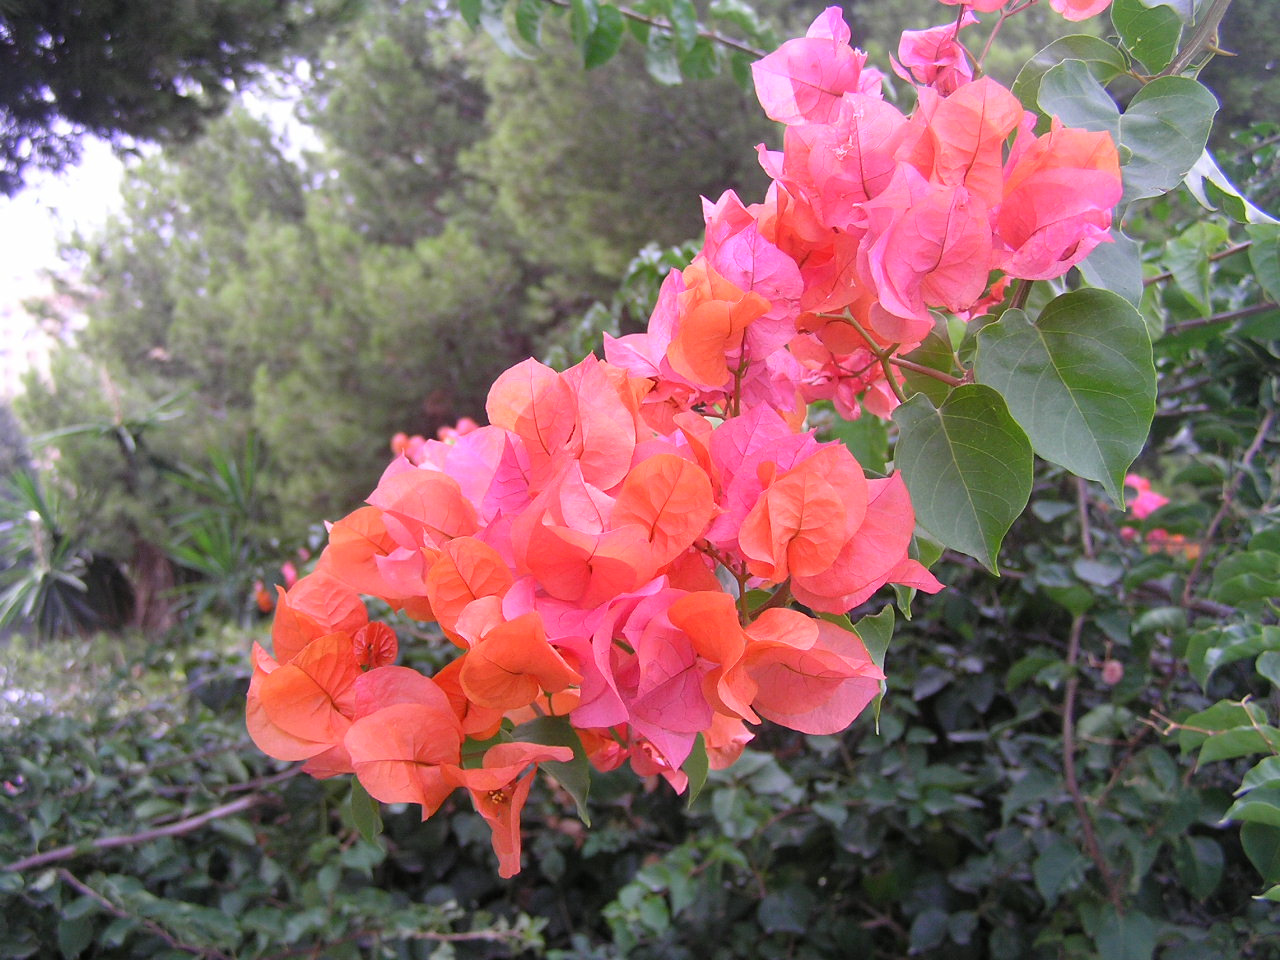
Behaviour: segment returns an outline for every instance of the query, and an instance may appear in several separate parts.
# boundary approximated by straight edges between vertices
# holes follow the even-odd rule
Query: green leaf
[[[1257,822],[1247,822],[1241,827],[1240,838],[1245,852],[1266,883],[1280,883],[1280,828]]]
[[[1131,156],[1122,169],[1125,188],[1122,203],[1163,194],[1178,186],[1203,153],[1218,104],[1212,93],[1197,81],[1184,77],[1160,77],[1142,88],[1130,102],[1120,124],[1119,143],[1130,151]]]
[[[999,391],[1015,421],[1025,430],[1038,454],[1084,478],[1101,481],[1112,499],[1123,504],[1123,477],[1144,446],[1155,409],[1156,381],[1151,345],[1142,316],[1123,298],[1104,290],[1082,289],[1059,296],[1048,305],[1033,324],[1022,310],[1009,309],[1000,320],[981,330],[975,368],[976,380]]]
[[[1106,131],[1116,143],[1120,143],[1120,112],[1111,96],[1093,75],[1087,64],[1080,60],[1068,59],[1046,71],[1040,82],[1037,103],[1044,113],[1058,117],[1065,125],[1093,131]]]
[[[682,80],[674,38],[667,32],[660,30],[650,30],[646,46],[646,68],[656,82],[666,85],[679,85]]]
[[[1280,787],[1260,787],[1247,793],[1235,801],[1222,817],[1223,822],[1232,821],[1262,824],[1280,829]]]
[[[532,55],[513,40],[506,27],[505,16],[507,0],[479,0],[479,8],[478,21],[480,25],[504,54],[515,58],[531,59]]]
[[[1242,780],[1240,786],[1235,792],[1237,796],[1254,789],[1265,786],[1271,786],[1280,787],[1280,756],[1270,756],[1262,759],[1249,771]]]
[[[862,617],[851,629],[860,638],[876,666],[883,670],[888,647],[892,639],[895,622],[895,612],[892,606],[886,606],[879,613]],[[848,623],[847,616],[844,621]]]
[[[1229,237],[1226,229],[1221,222],[1202,221],[1192,225],[1166,244],[1164,258],[1165,264],[1173,275],[1173,280],[1204,317],[1212,314],[1211,254],[1227,244]]]
[[[353,778],[351,791],[347,800],[352,822],[360,835],[367,843],[377,844],[377,837],[384,831],[379,802],[371,797],[358,779]]]
[[[678,49],[683,52],[691,50],[698,39],[699,27],[696,10],[691,0],[672,0],[669,14],[670,20],[674,28],[674,33]]]
[[[709,762],[704,738],[702,734],[698,732],[689,756],[681,768],[688,778],[688,795],[687,803],[690,808],[701,792],[706,782],[709,770]]]
[[[678,63],[683,76],[692,79],[711,79],[719,73],[720,62],[716,47],[709,38],[699,37],[689,51],[679,54]]]
[[[521,725],[512,731],[513,738],[517,741],[554,746],[567,746],[572,748],[575,757],[569,761],[549,761],[541,764],[542,769],[556,780],[575,800],[579,818],[588,828],[590,824],[587,802],[590,786],[590,767],[580,738],[569,722],[567,717],[541,717]]]
[[[895,622],[895,613],[892,606],[886,606],[880,613],[862,617],[856,626],[851,625],[848,617],[842,615],[838,620],[824,614],[824,619],[830,620],[855,633],[863,643],[876,666],[883,670],[888,647],[891,641]],[[876,732],[879,733],[879,720],[884,698],[887,691],[887,684],[882,679],[879,691],[871,705]]]
[[[481,0],[459,0],[459,12],[465,22],[470,28],[474,30],[479,28],[479,21]]]
[[[917,531],[913,534],[908,553],[910,558],[918,561],[928,570],[942,555],[944,548]],[[916,588],[894,583],[892,587],[898,609],[905,620],[910,621],[912,617],[912,605],[917,592]]]
[[[712,19],[730,23],[750,36],[756,36],[764,31],[764,27],[755,8],[742,0],[713,0],[708,9],[708,16]],[[761,45],[768,48],[777,44],[762,43]]]
[[[1280,885],[1276,885],[1271,887],[1262,894],[1253,898],[1267,900],[1274,902],[1280,902]]]
[[[1126,72],[1127,64],[1123,55],[1114,45],[1098,38],[1086,35],[1070,35],[1056,40],[1043,48],[1022,67],[1016,77],[1011,90],[1022,104],[1033,105],[1038,102],[1041,81],[1045,73],[1064,60],[1075,60],[1084,63],[1096,80],[1105,85],[1117,76]]]
[[[1182,20],[1176,11],[1165,5],[1148,6],[1139,0],[1113,0],[1111,7],[1112,22],[1126,49],[1145,66],[1150,74],[1158,73],[1168,66],[1176,54],[1182,29]]]
[[[57,924],[56,935],[59,950],[64,960],[72,960],[80,955],[92,942],[94,931],[94,921],[92,916],[81,916],[73,918],[64,918]]]
[[[1204,208],[1215,211],[1220,208],[1212,202],[1218,198],[1222,209],[1237,222],[1249,224],[1277,224],[1276,219],[1255,205],[1241,194],[1233,182],[1224,174],[1207,148],[1186,176],[1185,182],[1189,191]]]
[[[946,911],[932,906],[918,913],[913,920],[909,932],[909,954],[914,954],[930,952],[939,947],[946,940],[948,929],[948,915]]]
[[[585,51],[587,41],[596,28],[599,16],[599,8],[596,0],[570,0],[570,8],[569,17],[571,37],[575,45],[581,50]]]
[[[918,346],[904,357],[922,366],[948,374],[952,374],[954,363],[954,355],[949,340],[944,337],[945,328],[941,333],[936,326]],[[936,405],[944,402],[951,388],[945,383],[934,377],[911,370],[903,370],[907,393],[924,393]]]
[[[894,462],[901,471],[915,508],[917,522],[934,540],[974,557],[994,573],[998,571],[996,559],[1004,535],[1026,505],[1032,485],[1032,449],[1024,433],[1010,415],[999,393],[983,384],[968,384],[955,389],[939,409],[920,393],[899,406],[892,416],[900,431]]]
[[[1156,946],[1158,927],[1151,917],[1131,910],[1121,915],[1112,908],[1105,908],[1095,935],[1099,956],[1108,960],[1151,960]]]
[[[807,931],[810,917],[817,898],[808,887],[793,883],[766,895],[761,901],[757,910],[757,919],[761,929],[770,934],[775,933],[803,934]]]
[[[1245,228],[1251,242],[1249,250],[1250,262],[1255,278],[1273,301],[1280,301],[1280,224],[1250,224]]]
[[[1280,596],[1280,554],[1271,551],[1250,549],[1244,552],[1230,555],[1221,560],[1215,568],[1210,596],[1214,599],[1229,605],[1247,608],[1265,606],[1267,601]]]
[[[583,48],[584,63],[585,69],[592,69],[609,61],[617,52],[620,47],[625,28],[624,18],[613,5],[604,5],[599,8],[598,21],[596,27],[588,38]]]
[[[1267,719],[1264,711],[1254,703],[1222,700],[1205,710],[1190,715],[1181,721],[1178,731],[1179,750],[1184,754],[1201,746],[1211,735],[1239,728],[1251,729],[1255,725],[1265,724]]]
[[[1079,849],[1055,833],[1032,864],[1032,873],[1036,888],[1048,907],[1053,907],[1061,893],[1075,889],[1083,880],[1089,861]]]
[[[1145,289],[1143,277],[1140,245],[1125,234],[1117,224],[1111,231],[1113,242],[1099,244],[1077,267],[1088,284],[1117,294],[1136,307],[1140,306]]]
[[[542,17],[548,6],[542,0],[519,0],[516,7],[514,19],[518,35],[527,43],[535,48],[541,46],[541,29]]]
[[[1202,689],[1206,689],[1210,679],[1217,670],[1230,663],[1264,653],[1271,650],[1280,650],[1280,627],[1251,624],[1234,624],[1225,627],[1217,626],[1199,631],[1189,639],[1185,656],[1189,671]]]
[[[1224,869],[1224,857],[1221,846],[1210,837],[1194,836],[1178,837],[1173,846],[1174,865],[1186,889],[1198,900],[1205,900],[1214,893],[1221,881]]]
[[[862,468],[880,475],[885,474],[888,452],[888,435],[886,422],[879,417],[862,416],[852,421],[837,416],[827,432],[831,437],[844,443]]]
[[[1268,680],[1276,689],[1280,691],[1280,651],[1273,650],[1262,654],[1258,658],[1255,665],[1256,672]]]
[[[222,818],[214,821],[211,826],[214,831],[232,840],[248,847],[257,848],[260,842],[257,834],[251,824],[243,818]]]
[[[1197,762],[1201,764],[1227,759],[1233,759],[1254,754],[1271,752],[1280,747],[1280,729],[1264,724],[1256,726],[1242,726],[1216,733],[1208,737],[1201,746]]]

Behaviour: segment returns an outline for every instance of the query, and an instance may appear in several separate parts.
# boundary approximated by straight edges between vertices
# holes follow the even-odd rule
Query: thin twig
[[[173,949],[214,960],[232,960],[231,956],[216,949],[199,947],[188,944],[178,939],[156,922],[128,912],[64,868],[58,868],[57,874],[62,880],[81,894],[95,901],[114,916],[139,923],[145,929],[168,944]]]
[[[892,356],[887,359],[891,364],[938,380],[950,386],[955,387],[962,385],[965,381],[952,375],[898,356]]]
[[[767,55],[767,52],[712,30],[704,29],[700,22],[697,36],[726,47],[749,55],[756,59],[760,59]],[[646,15],[630,8],[615,4],[615,8],[624,18],[675,34],[675,28],[671,21],[664,18]],[[564,8],[571,8],[571,0],[543,0],[548,4]]]
[[[1025,278],[1019,280],[1011,300],[1010,309],[1020,309],[1024,308],[1029,296],[1034,281]]]
[[[1280,305],[1269,300],[1264,302],[1235,310],[1204,317],[1191,319],[1170,325],[1165,331],[1165,335],[1179,333],[1185,330],[1226,322],[1276,310]]]
[[[789,580],[783,583],[769,598],[749,613],[749,618],[754,621],[766,610],[784,605],[791,599],[790,584]]]
[[[1212,5],[1198,24],[1186,45],[1175,57],[1171,63],[1157,76],[1175,76],[1181,74],[1197,56],[1214,45],[1220,23],[1232,0],[1214,0]]]
[[[301,766],[295,766],[278,773],[259,777],[247,781],[224,784],[207,789],[216,794],[228,794],[254,790],[293,778],[301,773]],[[159,796],[181,796],[202,788],[202,784],[195,783],[157,787],[153,792]]]
[[[100,837],[86,844],[71,844],[59,847],[6,864],[0,870],[11,872],[18,872],[51,863],[72,858],[84,853],[140,844],[165,837],[181,835],[195,830],[215,820],[242,812],[274,798],[269,795],[254,794],[211,809],[201,814],[163,826],[131,834]]]
[[[1083,478],[1076,477],[1077,491],[1077,503],[1082,549],[1086,558],[1093,559],[1094,551],[1088,508],[1088,494],[1086,482]]]
[[[1095,806],[1102,807],[1111,792],[1119,782],[1124,772],[1136,753],[1138,745],[1154,730],[1151,726],[1141,725],[1129,740],[1124,741],[1125,750],[1118,762],[1114,765],[1110,778],[1099,795],[1095,799]]]
[[[1272,409],[1267,411],[1258,428],[1252,441],[1242,457],[1239,467],[1232,477],[1224,494],[1222,502],[1206,530],[1201,551],[1196,557],[1186,581],[1182,595],[1182,606],[1189,607],[1194,586],[1218,529],[1233,505],[1235,496],[1256,455],[1260,449],[1275,420],[1276,411]]]
[[[907,399],[890,367],[890,357],[901,344],[895,343],[885,348],[880,348],[872,337],[853,316],[847,308],[842,318],[848,323],[860,334],[866,344],[868,350],[876,356],[880,363],[886,380],[899,403],[905,403]]]
[[[1125,913],[1120,889],[1099,844],[1093,822],[1083,797],[1077,777],[1074,754],[1075,746],[1074,712],[1078,683],[1077,668],[1084,615],[1074,617],[1070,630],[1066,663],[1068,672],[1064,696],[1062,729],[1064,780],[1080,821],[1086,849],[1098,870],[1110,900],[1118,914]]]
[[[503,942],[523,939],[523,934],[517,930],[480,930],[456,932],[420,931],[394,934],[396,939],[442,942]],[[353,942],[367,937],[387,935],[385,930],[374,928],[358,930],[344,937],[326,942],[323,947],[330,948],[339,944]],[[318,948],[314,945],[303,945],[266,955],[262,960],[285,960],[285,958],[315,953]]]
[[[1159,393],[1160,399],[1166,399],[1193,391],[1212,382],[1215,378],[1205,375],[1174,386],[1166,387],[1162,385]]]
[[[1252,241],[1244,241],[1224,250],[1209,255],[1207,259],[1212,262],[1226,258],[1249,249],[1252,245]],[[1150,286],[1156,283],[1174,278],[1174,271],[1170,270],[1143,279],[1144,286]]]

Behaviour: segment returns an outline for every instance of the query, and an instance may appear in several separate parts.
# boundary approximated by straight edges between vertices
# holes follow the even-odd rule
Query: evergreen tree
[[[286,53],[311,45],[354,7],[350,0],[324,0],[304,3],[293,0],[203,0],[197,3],[158,3],[136,0],[14,0],[0,5],[0,192],[10,195],[20,189],[27,168],[57,169],[78,159],[80,138],[87,132],[115,141],[186,139],[225,107],[236,89]]]

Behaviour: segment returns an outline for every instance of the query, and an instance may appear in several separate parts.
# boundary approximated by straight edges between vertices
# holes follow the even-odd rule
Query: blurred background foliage
[[[543,789],[526,812],[526,870],[512,883],[497,881],[484,824],[462,803],[421,825],[410,810],[391,809],[377,844],[359,837],[345,782],[315,782],[257,754],[242,729],[248,644],[269,631],[257,599],[324,542],[317,520],[345,515],[375,484],[394,432],[426,433],[482,410],[496,372],[530,353],[567,366],[610,333],[640,330],[664,271],[687,260],[701,223],[696,196],[762,192],[753,146],[778,139],[731,73],[664,87],[635,43],[600,68],[584,71],[563,19],[544,18],[540,57],[507,57],[438,3],[366,0],[281,60],[264,44],[261,71],[296,109],[297,122],[238,105],[129,167],[121,210],[101,232],[69,240],[58,295],[39,308],[51,327],[89,318],[0,419],[0,576],[9,631],[0,641],[0,957],[790,957],[1207,958],[1280,956],[1280,907],[1252,897],[1280,879],[1280,822],[1266,822],[1280,766],[1278,582],[1280,273],[1242,248],[1250,233],[1185,196],[1145,203],[1129,227],[1147,243],[1143,311],[1157,339],[1162,399],[1150,445],[1136,469],[1172,502],[1144,520],[1119,515],[1100,493],[1041,464],[1030,510],[1007,537],[1000,581],[947,555],[936,572],[950,588],[896,627],[884,712],[834,739],[770,730],[688,810],[662,783],[637,792],[628,773],[597,779],[591,832],[583,831],[565,797]],[[1220,41],[1239,58],[1219,58],[1203,75],[1225,102],[1212,145],[1220,165],[1250,198],[1273,210],[1280,199],[1280,128],[1256,113],[1274,88],[1279,28],[1267,0],[1234,0]],[[846,6],[858,41],[885,70],[899,31],[942,21],[935,0],[856,0]],[[1007,23],[989,66],[1003,80],[1065,25],[1039,7]],[[817,9],[776,0],[755,5],[775,37],[801,33]],[[884,460],[890,438],[869,421],[839,429],[860,456]],[[406,656],[430,663],[432,636],[399,623]]]

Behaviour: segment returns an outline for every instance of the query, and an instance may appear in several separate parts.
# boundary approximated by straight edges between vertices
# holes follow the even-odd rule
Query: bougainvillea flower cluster
[[[418,804],[425,819],[461,787],[491,826],[503,877],[520,869],[519,816],[537,766],[585,757],[602,771],[624,764],[686,789],[685,763],[696,754],[717,768],[733,762],[763,720],[813,735],[841,732],[875,698],[885,677],[856,633],[834,621],[890,583],[934,593],[942,586],[911,554],[914,512],[900,474],[869,479],[844,444],[820,441],[804,426],[808,402],[829,398],[846,416],[889,414],[901,390],[887,354],[912,349],[933,328],[933,308],[968,315],[1001,298],[1007,278],[1058,277],[1106,236],[1120,187],[1116,150],[1107,137],[1054,125],[1041,136],[1010,91],[972,73],[939,34],[904,41],[897,68],[918,83],[918,106],[909,117],[881,97],[881,74],[866,67],[837,8],[830,8],[807,32],[754,65],[757,92],[767,115],[786,126],[781,152],[760,151],[773,182],[763,202],[747,205],[731,192],[705,205],[705,244],[688,268],[667,275],[646,333],[606,340],[603,360],[591,356],[562,373],[529,359],[502,373],[488,394],[486,427],[467,422],[435,439],[395,437],[396,456],[363,507],[333,524],[317,569],[280,596],[272,632],[274,656],[255,647],[248,727],[260,748],[322,777],[351,772],[377,800]],[[397,664],[397,636],[386,624],[369,620],[364,596],[439,627],[458,655],[432,677]],[[522,740],[521,723],[557,717],[573,746]]]

